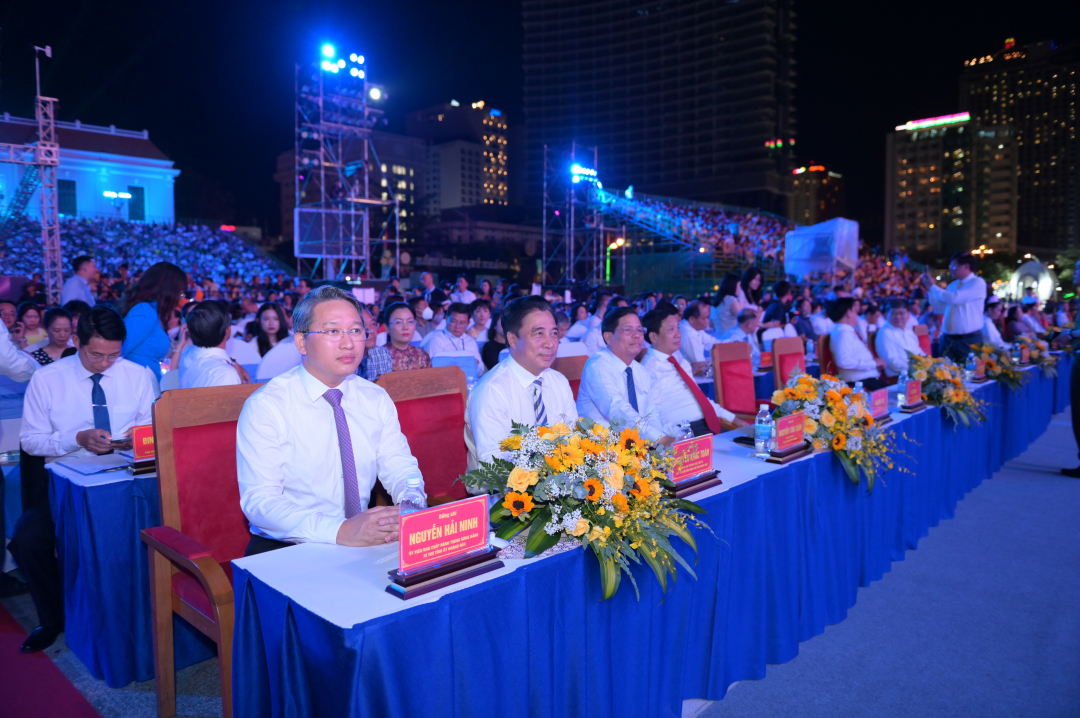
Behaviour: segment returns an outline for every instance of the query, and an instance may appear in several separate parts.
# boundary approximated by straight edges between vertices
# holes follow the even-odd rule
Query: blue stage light
[[[360,64],[364,64],[365,60],[364,56],[362,55],[357,55],[356,63]]]
[[[344,59],[339,59],[337,63],[337,64],[339,68],[343,68],[347,65]]]
[[[582,169],[580,165],[575,164],[571,168],[571,172],[576,175],[581,173],[581,169]]]
[[[580,176],[575,174],[574,176],[573,174],[572,181],[575,183],[579,183],[581,179]]]
[[[324,60],[321,65],[322,69],[325,71],[331,71],[331,67],[337,67],[331,63],[327,60]]]
[[[377,101],[382,98],[382,91],[378,87],[374,87],[369,90],[369,95],[371,99]]]
[[[325,44],[322,48],[322,52],[326,57],[331,58],[335,56],[335,50],[333,46],[329,44]]]
[[[357,68],[353,67],[354,68],[350,68],[350,75],[354,77],[358,76],[359,70],[358,72]]]
[[[350,53],[349,59],[352,63],[357,61],[357,57],[356,53],[352,53],[351,55]]]

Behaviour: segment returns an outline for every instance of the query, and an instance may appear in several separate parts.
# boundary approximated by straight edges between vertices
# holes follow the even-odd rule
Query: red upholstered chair
[[[867,345],[872,355],[875,359],[878,358],[878,354],[876,350],[876,335],[878,330],[868,330],[868,338]]]
[[[570,384],[575,400],[577,399],[583,370],[588,357],[584,356],[572,356],[556,358],[552,366],[552,368],[565,376]]]
[[[818,348],[820,368],[822,374],[827,374],[833,376],[838,376],[838,371],[833,354],[831,350],[831,339],[830,335],[821,335],[819,338]]]
[[[153,405],[153,415],[162,526],[141,530],[142,541],[148,546],[158,716],[162,718],[176,714],[173,636],[173,613],[178,614],[217,644],[224,717],[231,717],[231,673],[234,612],[231,560],[243,556],[250,538],[249,525],[241,509],[236,467],[236,424],[245,401],[261,384],[247,385],[168,391]]]
[[[914,326],[913,330],[918,340],[920,347],[928,358],[932,354],[932,346],[929,334],[929,330],[927,326],[922,324],[918,324]]]
[[[795,337],[783,337],[772,340],[774,386],[778,389],[786,385],[793,371],[797,368],[800,374],[806,372],[805,347],[801,338]]]
[[[467,471],[467,450],[464,437],[467,388],[465,375],[457,365],[436,368],[387,373],[380,376],[376,383],[386,390],[395,403],[401,428],[417,461],[424,480],[430,506],[466,498],[468,494],[463,484],[455,480]]]
[[[717,403],[740,418],[750,422],[754,422],[760,403],[772,404],[768,400],[755,398],[754,381],[751,348],[746,342],[716,343],[711,351]]]

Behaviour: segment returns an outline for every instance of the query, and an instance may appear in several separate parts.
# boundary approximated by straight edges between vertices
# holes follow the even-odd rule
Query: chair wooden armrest
[[[232,585],[220,563],[212,555],[209,549],[197,541],[168,526],[160,526],[141,530],[142,541],[151,549],[160,554],[175,566],[186,571],[199,580],[214,606],[219,607],[234,603]]]

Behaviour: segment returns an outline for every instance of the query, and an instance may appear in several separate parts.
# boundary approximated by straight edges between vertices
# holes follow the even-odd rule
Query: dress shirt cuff
[[[730,422],[732,422],[736,419],[736,415],[714,402],[712,402],[715,411],[720,419]]]
[[[344,519],[339,519],[335,517],[331,517],[320,514],[314,518],[314,523],[311,541],[319,543],[337,544],[337,536]]]
[[[70,453],[78,450],[82,448],[77,442],[76,437],[79,432],[75,431],[70,432],[64,432],[57,435],[59,443],[63,453]]]

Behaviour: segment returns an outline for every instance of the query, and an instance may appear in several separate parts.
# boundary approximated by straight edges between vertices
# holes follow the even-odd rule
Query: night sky
[[[31,45],[52,45],[55,57],[42,63],[43,94],[60,98],[59,119],[150,131],[150,138],[184,171],[234,196],[235,223],[265,225],[274,233],[280,232],[274,171],[276,154],[292,145],[293,66],[297,59],[313,58],[323,42],[367,56],[371,80],[386,85],[390,98],[386,106],[391,131],[403,128],[403,113],[453,98],[470,102],[481,99],[507,114],[511,124],[521,123],[521,6],[511,0],[360,2],[103,2],[9,1],[0,5],[0,111],[31,117],[34,78]],[[848,183],[848,215],[862,223],[864,238],[881,239],[885,133],[904,121],[958,111],[958,79],[964,59],[995,52],[1009,36],[1021,44],[1050,38],[1061,42],[1080,39],[1080,3],[1003,1],[871,3],[848,0],[797,2],[797,149],[800,163],[817,162],[843,174]]]

